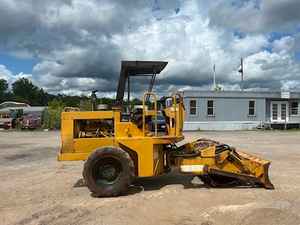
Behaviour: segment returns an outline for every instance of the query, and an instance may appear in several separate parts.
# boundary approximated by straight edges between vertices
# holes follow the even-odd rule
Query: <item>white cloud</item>
[[[287,52],[294,51],[295,47],[295,41],[294,37],[289,36],[285,36],[280,39],[274,41],[273,44],[273,51],[278,52],[282,52],[280,51]]]
[[[260,51],[264,48],[268,47],[269,43],[267,37],[266,37],[262,35],[248,35],[247,37],[241,38],[236,37],[231,43],[230,46],[235,53],[240,55],[245,56],[255,53],[259,52]]]
[[[300,0],[265,0],[263,1],[251,0],[249,1],[219,1],[215,6],[211,8],[209,13],[211,18],[211,23],[214,25],[233,29],[237,29],[245,32],[264,33],[272,31],[287,31],[294,30],[299,24],[300,16],[299,12],[300,8]]]
[[[245,58],[245,79],[248,84],[248,88],[262,88],[279,89],[283,87],[292,89],[300,89],[297,86],[292,84],[300,80],[300,65],[294,61],[292,56],[282,51],[278,53],[276,52],[272,53],[267,51],[262,51],[260,52],[249,56]]]
[[[0,79],[4,79],[7,80],[8,83],[11,84],[15,81],[20,78],[27,78],[32,79],[32,75],[31,74],[27,74],[23,73],[22,72],[17,74],[13,74],[5,65],[1,65],[0,63]]]
[[[0,65],[0,79],[11,80],[13,76],[12,72],[11,71],[7,69],[5,65]]]

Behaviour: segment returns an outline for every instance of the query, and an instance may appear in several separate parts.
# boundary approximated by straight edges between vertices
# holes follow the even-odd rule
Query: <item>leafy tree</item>
[[[59,129],[61,124],[61,114],[65,106],[65,105],[62,101],[55,99],[48,103],[48,108],[44,111],[43,116],[43,126],[44,128],[55,129]]]
[[[80,103],[80,110],[83,111],[91,111],[92,109],[92,104],[91,100],[87,99],[83,100],[81,100]]]
[[[20,78],[12,84],[12,92],[6,92],[5,99],[10,100],[18,101],[27,103],[31,105],[42,105],[44,106],[49,104],[47,103],[52,103],[53,99],[63,103],[64,106],[73,107],[80,107],[84,110],[91,110],[90,105],[90,97],[82,95],[80,96],[71,96],[63,94],[59,94],[55,95],[47,93],[44,89],[36,86],[27,78]],[[97,99],[97,104],[105,104],[112,105],[115,99],[109,98],[104,98],[106,97]],[[1,83],[0,81],[0,100],[1,98]],[[132,102],[137,102],[135,98]],[[4,85],[5,88],[7,89],[8,85],[6,86]]]
[[[59,99],[60,99],[64,102],[66,106],[73,107],[78,107],[80,104],[80,102],[83,98],[84,100],[84,97],[74,96],[72,96],[57,94],[59,95],[57,95]],[[88,97],[85,97],[85,99],[86,98]]]
[[[97,104],[103,104],[112,105],[114,101],[112,98],[102,97],[104,98],[98,98],[97,100]]]
[[[38,100],[40,89],[32,83],[29,79],[25,78],[20,78],[12,84],[12,90],[14,95],[17,100],[23,100],[31,104],[36,105],[39,103]]]
[[[4,79],[0,79],[0,103],[6,99],[4,99],[6,94],[6,93],[8,89],[8,82]]]
[[[143,104],[141,100],[137,98],[133,98],[135,99],[131,100],[131,105],[132,107],[136,105],[142,105]]]
[[[50,95],[41,88],[41,90],[40,88],[37,94],[36,104],[41,105],[47,105],[51,98],[51,95]]]

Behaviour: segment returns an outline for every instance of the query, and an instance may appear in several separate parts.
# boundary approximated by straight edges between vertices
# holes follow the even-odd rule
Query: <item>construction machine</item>
[[[61,116],[61,135],[62,145],[58,155],[58,161],[84,160],[83,178],[90,191],[96,196],[118,196],[126,193],[134,178],[158,176],[177,169],[182,173],[198,176],[207,185],[215,187],[227,185],[258,186],[270,189],[274,188],[268,177],[268,172],[270,161],[245,153],[230,146],[216,141],[205,139],[199,139],[189,143],[177,144],[184,140],[183,127],[185,112],[183,98],[179,92],[165,98],[165,104],[159,107],[157,97],[152,91],[156,75],[160,74],[168,62],[156,61],[121,61],[121,71],[117,90],[116,103],[111,110],[63,112]],[[127,103],[130,103],[130,78],[136,76],[150,76],[150,86],[147,92],[143,95],[141,107],[131,110],[124,100],[125,88],[128,92]],[[158,111],[164,116],[166,125],[165,131],[157,131],[157,117]]]

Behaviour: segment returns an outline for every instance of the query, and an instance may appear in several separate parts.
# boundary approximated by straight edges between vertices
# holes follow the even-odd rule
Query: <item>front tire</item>
[[[130,185],[134,176],[134,164],[128,153],[123,150],[119,148],[113,147],[104,147],[94,151],[87,160],[84,165],[83,176],[86,184],[89,189],[95,196],[100,197],[108,197],[117,196],[123,194],[127,192]]]

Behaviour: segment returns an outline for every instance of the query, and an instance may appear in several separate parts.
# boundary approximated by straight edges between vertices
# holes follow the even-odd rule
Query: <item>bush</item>
[[[48,103],[48,108],[44,110],[43,115],[43,128],[52,129],[60,129],[61,123],[61,113],[62,113],[65,106],[63,102],[59,100],[54,99]]]

